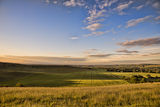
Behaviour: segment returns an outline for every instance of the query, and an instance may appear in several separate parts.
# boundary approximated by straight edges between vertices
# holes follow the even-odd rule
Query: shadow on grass
[[[85,71],[73,72],[69,73],[64,71],[65,72],[55,73],[50,73],[46,72],[42,73],[30,72],[0,72],[0,86],[4,86],[2,85],[7,84],[7,86],[15,86],[16,83],[22,83],[24,86],[29,87],[56,87],[71,86],[75,86],[80,84],[80,82],[76,81],[69,81],[72,80],[91,80],[91,77],[94,80],[118,80],[122,77],[110,74],[101,74],[101,72],[89,71]]]

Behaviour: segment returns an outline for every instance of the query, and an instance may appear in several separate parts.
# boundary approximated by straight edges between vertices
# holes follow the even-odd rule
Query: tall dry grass
[[[19,88],[0,88],[0,107],[120,107],[118,106],[127,107],[159,107],[160,105],[160,83],[146,83],[142,84],[135,84],[119,85],[115,86],[95,87],[76,87],[56,88],[50,88],[40,87],[34,88],[30,87],[26,88],[25,87]]]

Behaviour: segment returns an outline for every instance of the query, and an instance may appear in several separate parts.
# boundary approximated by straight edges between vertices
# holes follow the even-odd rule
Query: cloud
[[[89,34],[83,35],[87,37],[92,36],[99,36],[105,34],[105,32],[100,31],[98,32],[92,32]]]
[[[112,54],[105,54],[105,53],[96,53],[96,54],[90,54],[87,56],[88,58],[105,58],[105,57],[110,57],[111,59],[110,60],[113,60],[114,59],[114,57],[116,58],[116,57],[127,57],[127,58],[132,57],[133,55],[135,55],[135,56],[144,56],[144,55],[138,54],[139,53],[139,51],[129,51],[127,50],[127,51],[125,50],[123,51],[123,50],[122,51],[117,51],[117,52],[123,52],[121,54],[113,53]],[[114,56],[114,57],[110,57],[110,56]],[[159,55],[159,54],[156,54],[156,55]],[[134,54],[133,53],[134,53]],[[137,53],[137,54],[136,54]],[[148,55],[148,54],[147,54]],[[123,60],[123,59],[122,60]]]
[[[118,45],[125,46],[130,46],[128,47],[137,46],[146,46],[159,45],[160,43],[160,37],[151,37],[153,38],[148,38],[136,40],[127,41],[119,43],[118,44]]]
[[[150,53],[141,55],[144,56],[157,56],[158,55],[159,57],[160,53],[160,52],[152,52]]]
[[[89,23],[98,22],[98,20],[97,19],[104,16],[104,13],[107,11],[104,9],[98,11],[95,7],[94,9],[92,9],[88,11],[89,15],[87,18],[86,18]]]
[[[160,20],[160,16],[158,16],[156,17],[155,18],[156,21]]]
[[[155,9],[160,9],[160,1],[158,0],[153,0],[156,2],[153,2],[152,7],[157,8]]]
[[[48,5],[50,2],[50,0],[45,0],[45,1]]]
[[[146,16],[141,18],[129,20],[127,23],[126,28],[131,27],[143,22],[148,20],[148,19],[152,17],[153,16]]]
[[[96,49],[92,48],[94,49],[89,49],[84,51],[84,54],[88,55],[87,56],[87,58],[101,58],[108,57],[113,55],[115,54],[106,54],[106,53],[104,50],[100,50]]]
[[[157,13],[160,13],[160,0],[146,0],[148,1],[144,4],[147,6],[150,6],[157,10]]]
[[[97,58],[102,58],[111,56],[113,54],[91,54],[93,55],[88,55],[88,57]]]
[[[130,1],[127,3],[122,3],[117,6],[114,10],[120,11],[119,12],[120,15],[126,14],[123,12],[123,10],[128,8],[133,2],[134,1]]]
[[[84,28],[89,30],[91,31],[94,31],[102,27],[103,26],[99,23],[95,23],[91,24]]]
[[[137,10],[139,10],[144,7],[144,5],[140,5],[136,7],[133,7]]]
[[[108,62],[106,63],[113,64],[160,64],[160,59],[150,59],[148,60],[117,60]]]
[[[66,1],[62,4],[69,7],[81,6],[84,6],[85,5],[83,0],[69,0],[67,1]]]
[[[90,35],[89,33],[88,36],[97,35],[101,35],[104,33],[102,32],[91,32],[94,31],[101,28],[101,26],[100,22],[103,22],[105,18],[108,14],[105,13],[107,13],[107,9],[104,7],[109,7],[113,4],[119,1],[117,0],[95,0],[96,3],[95,4],[90,6],[90,5],[87,6],[88,12],[88,16],[85,21],[88,24],[86,28],[85,26],[85,28],[90,30],[91,31]]]
[[[94,36],[98,36],[106,34],[112,32],[110,33],[116,34],[117,33],[112,27],[112,29],[104,31],[96,31],[98,32],[94,31],[88,34],[84,35],[85,37]]]
[[[131,51],[124,49],[123,50],[119,50],[115,52],[126,53],[138,53],[140,51]]]
[[[1,60],[1,61],[10,62],[20,63],[31,64],[65,64],[70,65],[68,64],[73,64],[86,63],[84,62],[88,60],[85,58],[69,57],[53,57],[37,56],[8,56],[10,55],[1,57],[0,56]]]
[[[109,7],[113,4],[119,1],[117,0],[104,0],[100,1],[103,2],[99,4],[99,8],[104,9],[105,7]]]
[[[118,25],[117,28],[121,28],[122,26],[123,25]]]
[[[128,1],[130,2],[118,5],[117,10],[120,11],[121,11],[129,7],[129,5],[130,5],[134,2],[132,1]]]
[[[53,2],[53,4],[57,4],[59,2],[55,0]]]
[[[76,36],[73,36],[69,39],[74,40],[76,40],[80,38]]]
[[[106,16],[107,9],[104,7],[109,7],[113,4],[119,1],[117,0],[95,0],[96,4],[95,4],[89,8],[88,7],[89,11],[88,9],[88,15],[90,15],[86,18],[89,23],[92,23],[96,21],[97,22],[104,20],[102,19],[98,20],[98,18],[102,18],[102,17]]]

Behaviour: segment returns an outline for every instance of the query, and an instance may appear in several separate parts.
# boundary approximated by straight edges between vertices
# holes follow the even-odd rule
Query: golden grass
[[[123,85],[107,86],[101,87],[103,86],[97,87],[66,87],[62,88],[36,87],[35,88],[31,87],[25,87],[19,88],[13,87],[0,88],[0,107],[30,107],[121,107],[119,106],[126,107],[159,107],[160,103],[160,83],[146,83],[142,84],[127,84]]]

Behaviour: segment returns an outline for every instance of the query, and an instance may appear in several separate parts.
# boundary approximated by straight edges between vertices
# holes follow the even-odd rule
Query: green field
[[[15,83],[20,83],[24,85],[26,87],[34,87],[32,86],[41,87],[64,87],[69,86],[73,87],[80,86],[104,86],[122,84],[129,84],[123,79],[121,78],[124,76],[129,77],[133,75],[140,75],[145,76],[148,74],[152,75],[153,77],[158,76],[160,77],[160,73],[153,73],[127,72],[109,72],[103,69],[90,69],[85,67],[65,66],[21,66],[23,65],[17,66],[10,66],[9,64],[9,67],[1,67],[0,72],[0,86],[14,86],[17,84]]]

